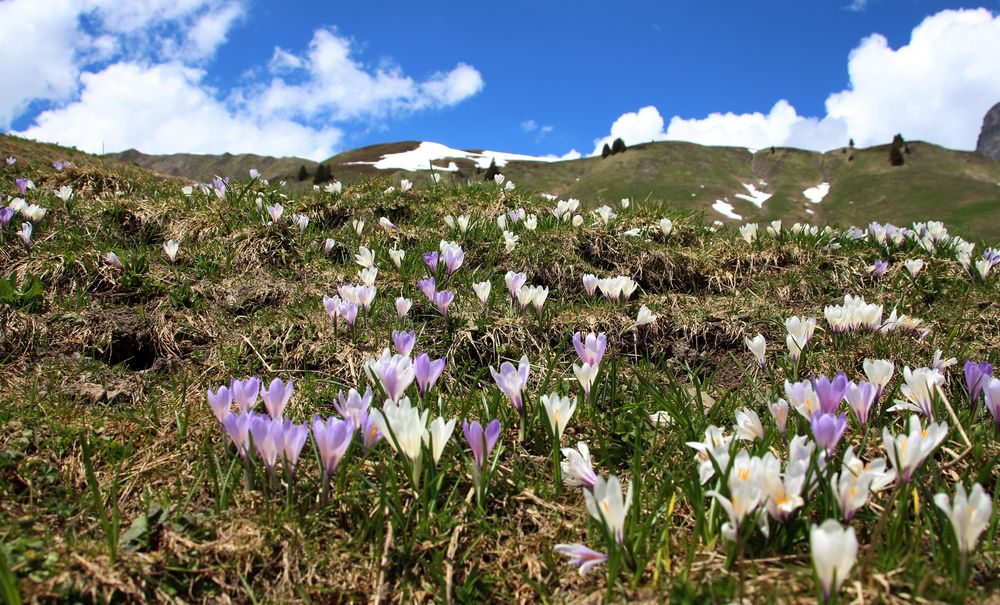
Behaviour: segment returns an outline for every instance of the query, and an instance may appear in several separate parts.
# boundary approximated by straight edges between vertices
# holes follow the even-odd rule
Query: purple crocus
[[[869,415],[878,394],[878,387],[868,382],[854,383],[853,381],[848,384],[845,396],[852,411],[859,425],[863,429],[867,426]]]
[[[428,391],[432,388],[442,373],[445,365],[445,359],[442,358],[432,361],[426,353],[422,353],[416,357],[414,364],[415,374],[419,392],[421,396],[425,396]]]
[[[284,448],[283,421],[271,419],[264,415],[255,414],[250,423],[250,432],[255,450],[267,469],[270,478],[273,485],[274,469],[278,459]]]
[[[468,420],[463,421],[463,432],[473,455],[476,470],[481,474],[484,464],[498,441],[501,431],[501,424],[499,419],[494,419],[484,428],[479,421],[468,422]]]
[[[338,401],[333,402],[334,407],[343,419],[350,421],[354,427],[360,429],[362,424],[362,419],[366,415],[371,403],[373,396],[370,386],[363,396],[355,389],[350,389],[346,399],[342,391],[338,391]]]
[[[592,331],[584,338],[580,332],[576,332],[572,339],[574,347],[582,363],[590,364],[593,367],[599,366],[605,353],[607,346],[607,339],[606,334],[602,332],[596,335]]]
[[[231,411],[232,395],[229,389],[225,386],[221,386],[216,393],[211,389],[207,389],[207,400],[216,418],[221,422]]]
[[[349,325],[354,326],[356,322],[358,311],[358,305],[352,302],[343,301],[338,304],[338,312],[339,316],[344,318],[344,319]]]
[[[429,300],[433,302],[436,289],[435,280],[433,276],[417,281],[417,287]]]
[[[283,413],[294,390],[293,381],[290,379],[287,384],[283,383],[279,378],[275,378],[268,387],[261,387],[260,395],[271,418],[275,420],[279,420],[283,417]]]
[[[522,398],[522,393],[527,383],[530,366],[527,356],[522,356],[516,369],[510,362],[505,362],[501,365],[499,373],[490,366],[491,375],[500,389],[519,413],[524,414],[524,406]]]
[[[843,401],[847,390],[849,381],[845,373],[841,372],[835,376],[832,380],[823,375],[813,378],[812,382],[814,391],[815,391],[819,400],[820,409],[825,413],[830,414],[835,414]]]
[[[817,445],[826,449],[828,454],[832,454],[837,444],[845,432],[847,425],[846,413],[842,413],[839,415],[819,411],[814,413],[810,420],[811,428]]]
[[[606,563],[609,555],[594,550],[580,543],[575,543],[571,544],[558,544],[554,547],[554,551],[569,558],[568,564],[579,566],[579,572],[581,576],[586,574],[597,565]]]
[[[259,377],[252,377],[244,380],[231,379],[229,389],[236,404],[239,409],[244,412],[248,412],[252,411],[256,404],[257,398],[260,391],[261,383]]]
[[[361,422],[360,427],[362,443],[366,451],[370,450],[376,444],[384,437],[379,430],[374,417],[366,410],[361,417]]]
[[[888,261],[882,260],[875,260],[873,264],[869,269],[869,271],[875,278],[880,279],[884,276],[887,271],[889,265]]]
[[[222,419],[221,423],[228,437],[237,449],[238,453],[241,457],[246,458],[249,441],[249,434],[251,422],[255,414],[252,412],[245,411],[238,414],[230,412]]]
[[[10,207],[5,207],[0,210],[0,228],[6,228],[14,215],[14,210]]]
[[[309,434],[309,430],[306,424],[294,424],[289,420],[285,420],[282,424],[282,431],[283,437],[282,448],[283,456],[287,465],[290,477],[294,480],[295,469],[305,443]]]
[[[455,292],[450,290],[443,290],[436,293],[433,300],[439,311],[443,316],[447,317],[448,313],[448,309],[455,297]]]
[[[993,417],[998,431],[1000,431],[1000,379],[988,377],[983,380],[983,390],[986,407]]]
[[[465,256],[464,252],[460,246],[456,245],[445,245],[443,252],[443,258],[446,268],[446,274],[449,277],[463,265]]]
[[[70,165],[70,162],[65,161],[61,160],[56,160],[52,165],[55,170],[61,172]]]
[[[397,353],[401,355],[409,355],[413,350],[415,343],[415,330],[405,331],[401,331],[393,330],[392,335],[392,339],[394,347]]]
[[[977,363],[970,361],[966,361],[964,368],[964,375],[968,392],[970,396],[970,405],[974,411],[977,407],[979,398],[984,386],[986,380],[992,376],[993,368],[991,364],[985,361]]]
[[[312,434],[318,448],[325,475],[324,479],[327,486],[330,478],[335,473],[349,446],[354,435],[355,425],[350,421],[331,417],[324,421],[317,413],[312,420]]]
[[[434,251],[431,251],[423,253],[422,257],[425,264],[432,273],[436,272],[439,262],[439,256],[438,252]]]
[[[212,186],[216,196],[221,200],[225,199],[227,190],[227,186],[226,181],[218,177],[214,177],[212,182]]]
[[[13,156],[10,156],[6,158],[6,165],[11,166],[15,164],[17,160],[17,158]]]
[[[25,195],[28,187],[29,181],[26,177],[19,177],[15,179],[15,184],[18,190],[20,195]]]

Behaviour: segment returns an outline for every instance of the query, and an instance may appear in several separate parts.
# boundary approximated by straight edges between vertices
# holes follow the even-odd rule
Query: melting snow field
[[[721,200],[716,200],[712,207],[716,211],[728,218],[736,220],[742,220],[742,216],[734,212],[734,207],[730,204]]]
[[[803,191],[803,195],[811,202],[818,205],[830,191],[830,185],[827,181],[814,187],[811,187]]]
[[[753,184],[744,183],[743,186],[748,192],[748,194],[736,194],[734,197],[747,201],[755,205],[756,207],[761,208],[765,202],[774,195],[757,190]],[[761,186],[766,186],[765,181],[760,181]]]
[[[434,170],[456,172],[460,168],[452,161],[445,167],[433,165],[432,162],[448,158],[473,160],[479,168],[488,168],[491,162],[495,160],[497,167],[504,167],[508,161],[523,161],[552,162],[580,158],[580,153],[571,152],[562,157],[554,156],[533,156],[492,151],[472,152],[448,147],[442,144],[430,142],[421,142],[417,148],[409,151],[384,155],[377,162],[352,162],[352,164],[367,164],[383,170],[401,170],[414,171],[429,170],[432,166]]]

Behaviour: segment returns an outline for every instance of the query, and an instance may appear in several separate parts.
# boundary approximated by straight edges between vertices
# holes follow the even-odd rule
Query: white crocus
[[[980,535],[990,524],[992,513],[992,500],[979,483],[974,484],[970,495],[967,494],[963,483],[957,483],[955,487],[956,492],[952,502],[946,493],[939,493],[934,496],[934,503],[943,511],[950,521],[955,532],[960,550],[964,553],[970,553],[974,551]]]
[[[401,269],[401,264],[405,257],[405,250],[394,248],[389,251],[389,255],[392,261],[397,269]]]
[[[423,435],[423,441],[431,450],[435,465],[438,463],[445,447],[453,432],[456,424],[456,419],[445,421],[443,417],[439,417],[430,423],[429,430],[425,431]]]
[[[163,244],[163,248],[166,255],[171,263],[175,263],[179,249],[180,243],[173,240],[169,240]]]
[[[359,247],[358,253],[355,256],[356,263],[363,268],[370,268],[374,266],[375,259],[373,251],[363,245]]]
[[[946,423],[930,423],[926,428],[922,427],[919,417],[912,414],[909,419],[909,432],[893,436],[887,427],[883,429],[883,445],[888,459],[905,484],[909,483],[916,470],[947,435],[948,427]]]
[[[906,410],[919,412],[933,420],[933,408],[935,400],[940,394],[940,389],[944,382],[945,378],[938,370],[927,368],[918,368],[912,371],[909,367],[905,367],[903,372],[904,380],[901,390],[904,399],[895,401],[895,405],[888,409],[893,411]]]
[[[876,359],[875,360],[866,358],[863,362],[863,370],[870,383],[876,385],[880,393],[883,391],[890,381],[894,372],[894,363],[888,360]]]
[[[395,305],[397,312],[397,316],[401,318],[405,317],[409,312],[412,306],[412,300],[404,297],[398,297],[395,301]]]
[[[473,283],[472,286],[475,293],[478,298],[485,307],[488,303],[491,290],[491,282],[487,281],[482,281],[484,282]]]
[[[658,225],[661,232],[664,237],[669,237],[671,234],[673,229],[673,225],[672,221],[668,218],[664,218],[659,221]]]
[[[266,209],[271,219],[271,223],[277,223],[283,214],[284,210],[283,206],[279,203],[275,203],[274,205],[267,205]]]
[[[357,236],[360,238],[362,234],[365,224],[365,220],[355,219],[352,221],[352,225]]]
[[[565,396],[561,397],[556,393],[552,393],[549,395],[541,395],[540,401],[546,413],[550,428],[552,429],[558,442],[575,411],[577,404],[575,400]]]
[[[572,370],[586,396],[589,397],[590,392],[599,371],[599,365],[592,365],[588,363],[584,363],[579,366],[575,364],[572,366]]]
[[[741,226],[739,229],[740,234],[746,242],[752,244],[757,239],[758,233],[758,227],[757,223],[749,223]]]
[[[764,430],[760,418],[756,412],[748,408],[742,408],[735,411],[736,423],[734,430],[738,439],[749,441],[755,441],[764,437]]]
[[[745,343],[747,347],[754,356],[759,366],[763,367],[765,364],[766,340],[762,334],[759,333],[751,339],[749,338],[745,338]]]
[[[925,264],[922,259],[909,259],[904,261],[904,265],[911,275],[915,280],[923,269]]]
[[[520,237],[507,230],[504,230],[503,233],[504,243],[504,247],[505,251],[509,253],[513,251],[517,245]]]
[[[607,481],[601,476],[596,477],[592,493],[588,490],[584,491],[586,506],[592,518],[603,522],[618,544],[622,544],[624,540],[624,528],[626,517],[632,501],[632,484],[628,488],[627,493],[623,496],[620,480],[612,474]]]
[[[826,600],[834,593],[838,591],[850,572],[856,561],[858,550],[858,544],[854,529],[850,527],[843,528],[835,519],[828,519],[820,525],[812,525],[810,532],[810,546],[813,563]]]
[[[651,324],[659,317],[651,312],[646,305],[642,305],[638,312],[634,327]]]
[[[713,497],[717,500],[727,514],[729,521],[725,523],[721,529],[723,536],[730,541],[736,541],[740,526],[745,518],[756,510],[761,500],[761,492],[759,486],[754,481],[736,481],[730,487],[730,497],[723,496],[720,492],[713,490],[707,491],[706,495]]]
[[[581,441],[577,445],[577,449],[569,448],[562,448],[561,452],[565,458],[560,465],[564,484],[572,486],[581,486],[587,489],[593,488],[597,477],[593,469],[589,448],[586,443]]]

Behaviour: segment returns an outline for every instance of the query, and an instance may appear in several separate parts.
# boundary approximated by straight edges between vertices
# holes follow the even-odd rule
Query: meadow
[[[422,174],[409,181],[376,177],[295,194],[257,174],[195,186],[137,169],[38,147],[0,161],[0,185],[7,197],[0,219],[0,497],[0,592],[7,602],[471,603],[490,602],[997,602],[1000,379],[994,378],[1000,317],[996,242],[967,241],[941,223],[821,225],[775,221],[729,228],[655,199],[591,203],[546,199],[507,180],[464,182]]]

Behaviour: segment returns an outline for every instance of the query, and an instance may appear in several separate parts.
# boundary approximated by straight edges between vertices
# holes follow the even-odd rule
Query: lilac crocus
[[[261,382],[258,377],[252,377],[244,380],[231,379],[229,389],[236,404],[239,409],[244,412],[248,412],[252,411],[256,404],[257,398],[260,392]]]
[[[869,273],[873,275],[875,278],[880,279],[884,276],[887,271],[889,265],[888,261],[882,260],[875,260],[872,266],[868,268]]]
[[[971,409],[975,410],[978,404],[978,400],[983,390],[985,383],[993,375],[993,368],[991,364],[985,361],[977,363],[970,361],[966,361],[964,368],[964,375],[968,392],[970,396]]]
[[[982,383],[983,390],[986,407],[994,419],[997,430],[1000,430],[1000,379],[989,377],[985,377]]]
[[[574,347],[582,363],[585,363],[595,367],[600,365],[607,348],[607,339],[606,334],[602,332],[596,335],[592,332],[583,337],[581,332],[576,332],[572,339]]]
[[[352,302],[343,301],[339,303],[337,307],[339,316],[344,318],[344,319],[349,325],[354,326],[357,319],[358,309],[358,305]]]
[[[221,422],[231,410],[232,399],[232,395],[229,389],[222,385],[215,393],[212,389],[207,389],[207,400],[216,418]]]
[[[324,421],[317,413],[312,420],[312,433],[319,452],[324,472],[325,492],[328,487],[329,480],[336,471],[348,448],[354,435],[355,425],[350,421],[331,417]]]
[[[433,300],[442,316],[447,317],[448,313],[448,309],[455,297],[455,292],[450,290],[443,290],[436,293]]]
[[[510,362],[505,362],[501,365],[499,373],[490,366],[491,375],[500,389],[519,413],[524,414],[523,391],[527,383],[530,366],[527,356],[522,356],[516,369]]]
[[[870,413],[878,394],[878,388],[874,385],[868,382],[854,383],[853,381],[848,384],[845,396],[852,411],[860,427],[864,429],[867,425]]]
[[[401,355],[409,355],[412,351],[414,347],[416,338],[414,330],[406,331],[401,331],[393,330],[392,335],[392,339],[394,347],[397,353]]]
[[[508,271],[505,275],[505,284],[511,296],[512,302],[516,302],[517,298],[517,291],[523,287],[527,280],[527,275],[524,273],[516,273],[512,271]]]
[[[417,282],[417,288],[433,303],[436,290],[435,279],[432,277],[428,277]]]
[[[20,195],[24,196],[28,188],[29,180],[24,177],[19,177],[15,179],[15,184],[18,190]]]
[[[810,423],[814,438],[817,444],[827,450],[828,454],[832,454],[847,427],[847,421],[845,412],[839,415],[818,411],[810,418]]]
[[[268,387],[261,387],[260,395],[271,418],[275,420],[279,420],[283,417],[283,413],[294,390],[293,381],[290,379],[287,384],[283,383],[279,378],[275,378]]]
[[[230,412],[221,421],[223,427],[227,435],[233,444],[237,448],[238,454],[245,459],[249,445],[249,436],[250,426],[255,414],[251,412],[242,412],[238,414]]]
[[[6,165],[11,166],[15,164],[17,160],[17,158],[13,156],[10,156],[6,158]]]
[[[434,251],[428,251],[430,252],[425,252],[422,256],[423,261],[428,268],[432,273],[436,272],[439,262],[439,256],[438,252]]]
[[[366,410],[361,417],[360,427],[362,444],[366,451],[370,450],[376,444],[384,437],[379,430],[374,416]]]
[[[463,265],[465,256],[464,252],[460,246],[452,244],[443,246],[443,258],[446,268],[446,274],[449,277]]]
[[[487,459],[498,441],[501,431],[501,424],[499,419],[494,419],[484,428],[479,421],[468,422],[468,420],[463,421],[463,432],[472,452],[476,469],[480,474]]]
[[[571,544],[558,544],[554,547],[554,551],[569,558],[568,564],[579,566],[579,572],[581,576],[586,574],[596,566],[606,563],[609,555],[591,549],[584,545],[579,543]]]
[[[308,436],[309,430],[306,424],[294,424],[289,420],[285,420],[282,424],[282,433],[283,437],[282,448],[282,453],[288,468],[290,477],[294,480],[295,469]]]
[[[22,222],[21,229],[17,232],[21,239],[23,244],[27,248],[31,248],[31,239],[33,228],[31,223],[27,222]]]
[[[843,401],[847,390],[849,381],[845,373],[841,372],[835,376],[832,380],[823,375],[813,378],[812,382],[813,388],[816,393],[819,400],[820,409],[825,413],[830,414],[835,414]]]
[[[414,365],[416,381],[421,396],[425,396],[428,391],[432,388],[442,373],[445,365],[445,359],[442,358],[432,361],[426,353],[422,353],[416,357]]]
[[[0,228],[6,228],[10,222],[14,215],[14,210],[10,207],[5,207],[0,210]]]
[[[355,389],[350,389],[348,395],[345,397],[342,390],[338,392],[338,401],[335,401],[333,405],[337,412],[343,419],[351,421],[355,428],[361,429],[362,419],[366,415],[371,403],[373,396],[370,386],[366,390],[363,396]]]
[[[370,376],[379,380],[388,398],[394,403],[398,404],[404,393],[415,378],[415,370],[411,360],[408,356],[392,355],[389,349],[385,349],[379,358],[367,362],[366,369]]]
[[[57,171],[61,172],[71,164],[61,160],[57,160],[52,163],[53,168]]]
[[[225,199],[227,190],[227,185],[225,181],[219,177],[214,177],[212,183],[213,190],[218,199],[223,200]]]

